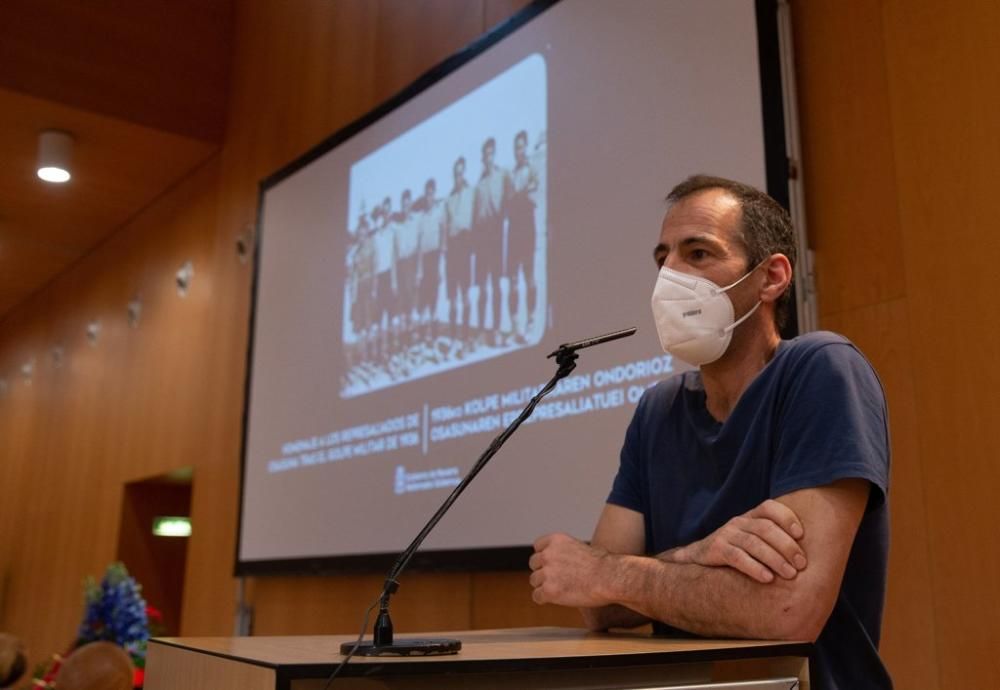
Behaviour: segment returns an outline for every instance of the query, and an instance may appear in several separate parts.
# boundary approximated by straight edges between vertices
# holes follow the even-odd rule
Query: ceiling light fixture
[[[38,150],[37,173],[38,177],[47,182],[56,183],[64,183],[70,179],[70,162],[73,146],[73,139],[71,135],[63,131],[51,130],[40,132]]]

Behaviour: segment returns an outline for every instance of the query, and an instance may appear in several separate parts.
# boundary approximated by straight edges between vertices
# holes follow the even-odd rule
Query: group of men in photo
[[[393,210],[391,198],[387,196],[369,213],[361,212],[347,256],[349,320],[353,337],[344,336],[350,376],[363,376],[364,368],[384,370],[393,379],[405,378],[418,364],[462,360],[485,348],[507,348],[523,345],[537,318],[538,284],[535,273],[536,239],[536,211],[539,174],[528,153],[528,133],[521,129],[513,139],[515,165],[510,171],[495,164],[497,142],[490,136],[481,145],[481,173],[473,184],[466,179],[467,161],[462,155],[454,161],[452,186],[446,197],[439,198],[435,178],[426,179],[421,196],[414,200],[409,189],[401,191],[398,209]]]

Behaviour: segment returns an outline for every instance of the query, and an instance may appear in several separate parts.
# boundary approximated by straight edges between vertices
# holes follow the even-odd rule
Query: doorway
[[[121,511],[117,557],[141,586],[147,605],[159,611],[162,617],[162,629],[152,626],[155,635],[176,636],[180,633],[188,538],[184,536],[163,536],[154,534],[154,522],[163,517],[190,518],[191,497],[193,473],[191,468],[184,468],[167,474],[127,483],[124,488]]]

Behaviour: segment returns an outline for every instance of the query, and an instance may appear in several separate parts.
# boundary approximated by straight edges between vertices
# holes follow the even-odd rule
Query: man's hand
[[[612,557],[607,551],[587,544],[568,535],[556,533],[540,537],[534,544],[534,552],[529,561],[529,567],[533,571],[529,581],[533,589],[532,599],[539,604],[550,603],[574,607],[598,607],[611,603],[599,595],[599,584],[608,574]]]
[[[728,566],[762,583],[772,582],[775,575],[791,580],[807,565],[805,553],[799,543],[805,534],[797,515],[783,503],[773,500],[768,500],[746,513],[734,518],[704,539],[665,553],[660,558],[671,562],[707,566]]]

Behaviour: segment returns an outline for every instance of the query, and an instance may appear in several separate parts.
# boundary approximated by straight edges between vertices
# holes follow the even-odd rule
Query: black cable
[[[354,645],[349,652],[335,669],[324,686],[322,690],[328,690],[329,686],[351,659],[362,641],[367,628],[371,613],[381,600],[385,593],[384,589],[370,606],[365,613],[360,632]]]

